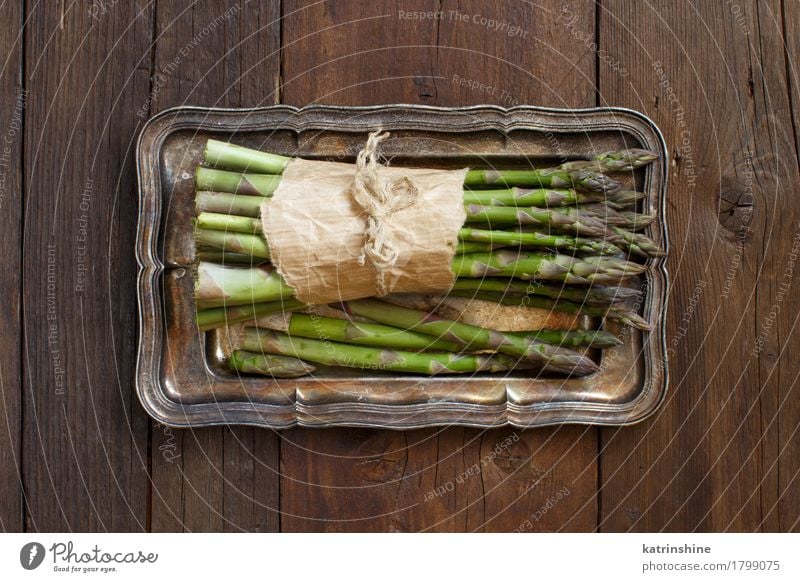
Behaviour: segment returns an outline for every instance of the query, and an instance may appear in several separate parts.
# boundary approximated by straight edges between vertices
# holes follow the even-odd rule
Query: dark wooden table
[[[800,92],[800,6],[795,0],[694,2],[614,0],[460,1],[251,1],[97,0],[87,2],[27,0],[0,3],[0,266],[0,383],[0,524],[4,530],[199,531],[509,531],[787,531],[800,529],[800,403],[797,319],[800,312]],[[396,102],[442,105],[533,104],[557,107],[625,106],[645,112],[663,129],[672,155],[668,209],[672,244],[668,339],[672,380],[668,400],[656,417],[627,429],[567,426],[528,431],[452,429],[399,432],[368,430],[292,430],[281,433],[239,427],[178,431],[150,422],[132,390],[137,332],[134,246],[137,194],[132,156],[136,135],[150,114],[181,103],[230,107],[322,103],[361,105]],[[513,445],[492,456],[495,445],[510,437]]]

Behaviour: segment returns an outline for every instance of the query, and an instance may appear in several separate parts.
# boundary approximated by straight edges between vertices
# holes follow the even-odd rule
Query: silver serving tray
[[[192,291],[194,254],[190,222],[194,212],[192,171],[200,160],[203,142],[210,136],[274,152],[321,159],[352,160],[369,132],[379,128],[393,132],[382,151],[395,165],[453,167],[488,165],[499,167],[545,166],[621,147],[641,147],[659,152],[661,160],[627,177],[629,184],[647,192],[646,204],[659,212],[659,219],[647,233],[666,249],[665,199],[668,161],[665,142],[654,122],[637,112],[620,108],[563,110],[524,106],[507,109],[491,106],[448,108],[406,105],[368,107],[313,106],[301,109],[285,106],[249,109],[178,107],[154,116],[144,127],[137,143],[140,208],[137,237],[139,334],[136,389],[143,406],[156,421],[175,427],[243,424],[282,429],[294,426],[360,426],[401,429],[446,425],[528,427],[561,423],[623,425],[638,422],[655,412],[667,390],[665,331],[667,276],[664,257],[650,261],[641,313],[653,324],[653,332],[645,333],[606,324],[605,328],[624,335],[624,345],[603,352],[600,372],[584,378],[527,377],[523,374],[428,378],[324,369],[309,378],[275,380],[233,375],[222,365],[227,351],[224,334],[197,331]]]

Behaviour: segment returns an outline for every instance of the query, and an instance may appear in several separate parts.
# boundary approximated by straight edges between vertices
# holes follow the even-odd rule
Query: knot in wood
[[[732,234],[734,238],[746,242],[750,237],[755,209],[752,191],[738,180],[734,178],[723,179],[719,192],[718,219],[724,230]]]

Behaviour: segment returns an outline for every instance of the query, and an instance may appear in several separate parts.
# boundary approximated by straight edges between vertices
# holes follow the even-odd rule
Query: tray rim
[[[644,381],[647,385],[634,399],[617,404],[573,401],[516,405],[507,398],[501,412],[497,405],[449,402],[403,405],[360,404],[356,403],[304,404],[297,395],[293,404],[280,406],[250,401],[183,403],[168,398],[159,378],[164,334],[155,329],[163,322],[160,281],[166,267],[157,250],[160,216],[161,178],[147,145],[158,144],[156,154],[169,134],[192,127],[199,131],[239,131],[246,134],[266,130],[254,121],[258,115],[284,115],[280,128],[300,132],[310,130],[360,133],[379,126],[388,129],[446,129],[451,133],[466,133],[478,129],[463,121],[474,114],[476,126],[508,132],[518,129],[564,133],[609,129],[631,133],[661,154],[656,185],[659,217],[656,223],[664,249],[669,250],[666,207],[669,155],[663,135],[652,120],[640,112],[622,107],[603,107],[568,109],[523,105],[507,108],[491,105],[444,107],[410,104],[364,106],[313,105],[300,108],[288,105],[242,108],[179,106],[164,110],[146,121],[135,143],[139,201],[135,255],[137,263],[137,301],[139,330],[135,386],[138,398],[147,413],[159,423],[177,428],[238,424],[271,428],[351,426],[401,430],[438,426],[463,426],[481,428],[511,427],[522,428],[562,424],[625,426],[641,422],[656,412],[667,396],[669,385],[668,362],[666,356],[666,323],[669,286],[666,257],[654,260],[648,275],[650,285],[659,285],[661,301],[654,311],[657,318],[653,331],[643,337],[642,350],[646,368]],[[324,118],[331,115],[364,114],[358,124],[346,127]],[[425,120],[425,126],[415,126],[406,116],[438,114]],[[652,380],[654,356],[658,362],[657,387]],[[442,419],[414,420],[426,415],[442,414]],[[219,115],[237,119],[237,123],[213,119]],[[450,125],[453,116],[461,117],[458,129]],[[392,119],[373,120],[376,115],[395,115]],[[148,197],[147,188],[151,186],[155,194]],[[657,349],[651,354],[646,346]]]

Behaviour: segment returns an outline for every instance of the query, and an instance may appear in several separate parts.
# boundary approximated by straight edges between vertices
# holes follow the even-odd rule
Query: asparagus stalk
[[[196,170],[195,181],[195,190],[200,191],[211,191],[256,196],[271,196],[277,188],[281,180],[281,175],[233,172],[198,166]]]
[[[391,348],[405,350],[434,350],[456,352],[461,350],[460,344],[436,338],[426,335],[381,324],[357,322],[315,315],[299,314],[293,314],[286,331],[290,336],[333,341],[369,346]]]
[[[482,277],[503,276],[538,281],[561,281],[573,284],[611,284],[644,272],[648,267],[617,258],[592,256],[579,258],[550,253],[519,252],[501,250],[488,253],[474,253],[455,256],[451,268],[457,277]],[[291,297],[294,292],[276,272],[260,267],[252,269],[234,269],[203,262],[199,265],[196,286],[196,300],[204,307],[214,307],[226,305],[238,305],[268,301]]]
[[[263,232],[262,223],[258,218],[254,218],[230,214],[206,212],[201,212],[197,217],[196,223],[199,228],[249,234],[259,234]]]
[[[204,153],[204,161],[207,165],[231,170],[248,171],[267,174],[281,174],[292,158],[216,140],[208,139]],[[608,152],[598,155],[592,161],[582,161],[568,162],[553,170],[588,170],[602,172],[626,171],[641,167],[658,158],[657,154],[646,150],[633,148]]]
[[[525,332],[506,332],[511,334],[562,347],[587,348],[594,348],[601,349],[613,347],[621,344],[623,341],[613,334],[602,330],[545,330],[547,329]]]
[[[458,234],[461,241],[479,242],[481,245],[462,246],[457,252],[474,252],[492,250],[492,245],[520,245],[555,248],[563,248],[601,254],[618,254],[622,251],[611,243],[605,241],[546,234],[538,232],[524,232],[496,231],[466,228],[462,228]],[[223,214],[201,212],[197,218],[197,225],[202,229],[224,231],[226,236],[203,233],[197,238],[212,247],[238,252],[238,248],[246,246],[255,248],[260,253],[268,252],[265,246],[253,241],[247,235],[262,233],[262,225],[259,219]],[[239,236],[235,233],[241,233],[246,236]]]
[[[559,167],[564,170],[584,170],[600,172],[617,172],[630,171],[645,166],[658,158],[657,154],[647,150],[632,148],[616,151],[612,151],[597,155],[593,160],[585,161],[580,160],[561,164]]]
[[[595,257],[576,258],[563,255],[543,253],[520,253],[500,250],[490,253],[476,253],[456,256],[452,264],[453,272],[459,277],[507,276],[528,280],[534,279],[537,284],[545,280],[582,284],[597,283],[602,284],[615,283],[625,278],[639,274],[646,270],[645,266],[615,258]],[[203,308],[252,304],[289,298],[293,296],[293,289],[286,284],[277,272],[265,266],[254,267],[249,269],[226,267],[212,263],[201,262],[198,266],[195,291],[197,304]]]
[[[248,268],[240,268],[226,267],[212,263],[202,262],[198,264],[195,285],[195,296],[197,304],[201,308],[243,305],[275,301],[292,298],[294,293],[293,289],[286,284],[278,272],[267,266],[260,266]]]
[[[633,206],[640,200],[644,199],[646,197],[645,193],[632,190],[621,190],[612,196],[608,196],[604,201],[605,204],[610,207],[618,210]]]
[[[583,284],[596,283],[605,284],[616,283],[628,277],[640,274],[646,270],[646,266],[611,257],[587,257],[579,258],[563,255],[544,253],[530,253],[499,250],[492,253],[476,253],[456,256],[452,265],[453,272],[459,277],[505,276],[529,280],[542,280],[561,281],[573,284]]]
[[[461,344],[440,339],[427,335],[380,324],[350,321],[314,315],[295,313],[290,316],[289,323],[285,331],[290,336],[370,346],[409,350],[433,350],[459,352],[464,348]],[[226,308],[214,308],[197,312],[198,329],[204,331],[280,312],[288,313],[292,310],[307,307],[299,301],[284,301]],[[603,348],[612,347],[621,343],[617,337],[607,332],[592,330],[536,330],[524,332],[504,332],[509,334],[557,346]]]
[[[327,340],[371,346],[394,348],[408,350],[436,350],[457,352],[462,349],[461,344],[440,339],[427,335],[380,324],[355,322],[339,319],[298,313],[291,316],[287,331],[290,336]],[[536,330],[512,334],[553,345],[559,345],[567,347],[588,347],[603,348],[617,346],[622,342],[614,335],[604,331],[588,330]]]
[[[653,240],[643,234],[629,231],[616,227],[611,227],[611,231],[616,234],[619,238],[616,243],[620,248],[643,257],[658,257],[667,254]]]
[[[262,203],[266,200],[266,197],[203,191],[197,191],[195,198],[196,213],[207,212],[221,213],[255,218],[260,216],[260,211]]]
[[[502,171],[498,170],[471,170],[467,172],[464,184],[468,187],[487,185],[518,186],[534,186],[542,188],[573,188],[595,192],[615,192],[621,189],[620,183],[615,180],[597,172],[580,170],[580,171],[563,170],[559,168]]]
[[[567,189],[525,189],[516,187],[508,189],[486,190],[465,190],[463,195],[465,204],[472,204],[498,206],[518,206],[525,207],[529,206],[545,208],[549,207],[591,202],[598,202],[598,197],[593,194],[581,193]]]
[[[477,242],[482,244],[458,247],[456,253],[478,252],[492,250],[493,245],[507,246],[518,245],[554,248],[565,248],[584,252],[615,255],[621,253],[621,249],[609,242],[605,241],[536,232],[522,232],[499,231],[464,228],[458,233],[461,241]],[[262,232],[262,225],[259,219],[223,214],[201,212],[197,218],[197,225],[203,229],[225,231],[225,236],[203,233],[198,238],[210,246],[237,252],[242,246],[253,247],[259,253],[268,253],[265,246],[249,238],[253,234]],[[236,235],[243,232],[244,236]]]
[[[527,189],[514,187],[509,189],[479,190],[464,190],[464,203],[495,206],[510,206],[546,208],[564,206],[574,206],[579,204],[602,203],[614,209],[621,209],[632,205],[644,195],[641,193],[629,190],[623,190],[613,193],[595,193],[579,192],[569,189]]]
[[[371,299],[363,299],[341,303],[345,312],[362,316],[384,324],[419,332],[458,343],[468,350],[488,349],[523,358],[543,366],[546,370],[570,374],[586,375],[597,370],[597,366],[592,360],[577,352],[564,348],[556,347],[537,341],[442,318],[432,313],[410,309]]]
[[[450,291],[451,296],[490,301],[504,305],[531,307],[594,317],[605,317],[635,328],[649,331],[651,328],[648,322],[631,309],[623,305],[597,306],[583,305],[571,302],[529,295],[520,295],[490,292]]]
[[[445,353],[421,353],[346,344],[307,338],[298,338],[274,331],[257,328],[247,328],[241,343],[241,348],[245,350],[293,357],[325,365],[347,367],[371,370],[415,373],[429,375],[459,373],[490,372],[501,372],[511,370],[518,363],[512,358],[496,355],[476,355]]]
[[[216,230],[197,228],[195,231],[195,240],[198,245],[202,245],[224,251],[249,255],[254,257],[268,259],[270,255],[267,243],[262,235]]]
[[[458,254],[462,254],[478,252],[489,252],[504,245],[497,245],[485,242],[469,241],[459,241],[456,246],[455,253]]]
[[[513,171],[476,170],[468,171],[464,183],[466,187],[486,185],[519,186],[531,186],[559,188],[576,188],[592,192],[613,194],[621,190],[621,185],[616,181],[602,174],[591,172],[572,172],[552,169],[547,170]],[[196,189],[200,191],[204,190],[248,195],[269,196],[273,194],[281,180],[281,175],[235,172],[199,166],[196,171]]]
[[[213,262],[232,265],[246,265],[253,266],[265,262],[256,258],[251,255],[239,253],[228,252],[216,249],[210,249],[202,247],[197,249],[196,257],[200,261],[209,262]]]
[[[572,237],[554,234],[547,234],[539,232],[520,232],[496,230],[487,230],[468,228],[462,228],[459,232],[459,238],[463,241],[479,241],[508,246],[527,246],[557,248],[563,248],[590,253],[615,255],[621,252],[620,248],[611,243],[606,241]]]
[[[242,373],[250,373],[271,376],[277,378],[295,378],[310,374],[316,371],[315,367],[298,359],[284,356],[255,353],[242,350],[234,350],[228,362],[232,369]]]
[[[652,214],[641,214],[633,212],[619,212],[619,214],[625,222],[622,226],[627,229],[632,229],[637,230],[645,227],[654,222],[656,215]]]
[[[502,222],[548,224],[560,218],[550,218],[552,213],[548,212],[548,200],[561,200],[563,205],[572,201],[580,201],[584,203],[597,202],[606,199],[614,200],[618,199],[627,200],[631,198],[630,194],[620,196],[616,191],[599,198],[599,194],[593,195],[581,194],[568,190],[522,190],[513,188],[509,190],[498,190],[496,194],[490,191],[464,191],[464,199],[468,213],[472,207],[476,212],[483,208],[491,214],[486,219]],[[244,174],[199,166],[196,171],[197,205],[198,209],[224,213],[225,204],[239,207],[243,211],[233,213],[247,216],[257,216],[263,199],[272,195],[280,182],[281,175]],[[225,198],[216,200],[206,193],[201,196],[201,191],[213,191],[217,197],[222,193],[240,195],[235,198]],[[495,206],[523,207],[527,215],[520,218],[512,208],[501,210]],[[254,197],[255,201],[240,200],[243,195]],[[531,207],[525,207],[529,201]],[[536,206],[545,206],[544,210]],[[503,202],[502,206],[496,202]]]
[[[593,204],[570,207],[539,208],[535,207],[506,207],[465,204],[466,223],[487,223],[491,225],[515,225],[541,227],[546,227],[581,236],[607,238],[613,241],[617,237],[608,229],[610,225],[621,226],[625,228],[641,228],[655,221],[655,215],[645,214],[638,214],[634,212],[620,212],[602,204]]]
[[[613,209],[621,209],[634,205],[645,194],[630,190],[624,190],[611,194],[595,194],[576,192],[572,190],[536,190],[513,188],[510,189],[477,191],[464,190],[464,203],[497,206],[528,206],[545,208],[578,204],[601,203]],[[274,188],[264,188],[270,193],[266,195],[256,196],[252,185],[258,178],[235,173],[198,167],[200,185],[222,191],[197,191],[195,200],[197,212],[206,211],[252,217],[259,217],[261,205],[271,192]]]
[[[607,255],[622,254],[626,251],[646,258],[664,256],[664,251],[652,239],[641,233],[614,226],[609,226],[604,241],[592,241],[593,250],[589,251],[588,247],[577,245],[571,248],[581,251]],[[551,233],[544,232],[534,227],[520,227],[519,230],[510,231],[498,230],[486,231],[492,233],[492,240],[511,240],[515,235],[520,234],[526,235],[532,233],[540,235],[551,236]],[[564,246],[546,245],[555,248],[570,248],[566,243]],[[506,233],[512,235],[507,237]],[[482,252],[477,250],[473,252]]]
[[[543,296],[558,300],[568,300],[579,304],[594,305],[609,305],[636,298],[641,294],[637,290],[625,287],[607,287],[599,285],[593,285],[585,287],[576,287],[548,284],[539,282],[497,278],[458,278],[452,288],[451,294],[455,291],[483,291]]]
[[[240,146],[226,142],[209,139],[204,150],[204,161],[207,165],[243,171],[266,174],[281,174],[291,160],[291,158]]]
[[[578,210],[582,216],[590,216],[602,221],[607,225],[614,226],[620,226],[626,228],[640,228],[649,225],[655,219],[655,215],[645,214],[638,214],[634,212],[624,211],[617,211],[603,204],[588,204],[573,208],[561,208],[553,209],[554,212],[560,212],[571,216]]]
[[[611,151],[595,156],[595,160],[602,161],[609,169],[612,163],[623,162],[627,165],[621,165],[616,168],[619,170],[629,170],[641,167],[650,163],[658,158],[658,154],[654,152],[642,149],[630,148],[631,149],[615,150]]]
[[[501,207],[466,204],[466,223],[488,223],[492,225],[534,225],[540,227],[544,226],[557,229],[562,232],[569,232],[580,236],[597,237],[606,236],[607,232],[606,224],[597,218],[594,213],[589,214],[576,209],[568,208],[554,208],[546,209],[531,207]]]
[[[199,330],[204,331],[232,324],[251,320],[276,313],[283,312],[287,313],[307,306],[301,302],[293,299],[286,300],[225,307],[218,307],[199,310],[196,315],[196,320]]]

